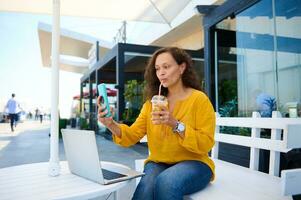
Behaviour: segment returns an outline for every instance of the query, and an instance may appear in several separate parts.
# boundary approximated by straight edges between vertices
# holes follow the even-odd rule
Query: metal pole
[[[50,150],[50,156],[48,174],[51,176],[58,176],[60,173],[59,157],[58,138],[58,126],[59,118],[58,114],[59,110],[58,111],[59,99],[59,53],[60,31],[60,0],[53,0],[53,15],[52,38],[52,58],[51,63],[52,61],[51,76],[51,127]]]
[[[127,38],[126,33],[126,21],[123,21],[123,30],[122,37],[123,43],[126,43]]]

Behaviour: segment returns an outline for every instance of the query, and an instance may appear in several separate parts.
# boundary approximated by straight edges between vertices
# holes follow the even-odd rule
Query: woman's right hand
[[[107,111],[105,106],[101,105],[100,100],[101,97],[99,96],[97,100],[98,110],[98,121],[100,122],[107,127],[110,127],[114,122],[113,117],[114,115],[114,111],[112,107],[110,107],[112,115],[112,117],[111,115],[111,117],[105,117],[105,115],[109,112]]]
[[[102,123],[104,125],[115,135],[120,138],[121,138],[122,133],[121,130],[118,125],[113,119],[114,114],[114,110],[111,106],[110,108],[112,116],[110,117],[105,117],[108,111],[106,110],[105,106],[102,106],[100,102],[100,97],[101,99],[100,95],[97,100],[98,110],[98,121]]]

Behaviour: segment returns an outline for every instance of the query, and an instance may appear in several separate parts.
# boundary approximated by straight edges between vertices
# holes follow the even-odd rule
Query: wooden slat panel
[[[243,127],[257,128],[276,129],[285,129],[288,124],[301,124],[301,119],[297,118],[258,118],[260,119],[252,118],[241,118],[223,117],[221,118],[216,118],[216,124],[220,126],[224,126]]]
[[[293,125],[288,125],[287,129],[285,129],[284,135],[284,139],[286,146],[286,148],[301,148],[301,124],[297,124]]]
[[[270,151],[269,172],[270,175],[278,176],[279,172],[280,164],[280,152],[274,151]],[[271,139],[274,140],[281,140],[281,130],[279,129],[272,129],[271,132]],[[272,118],[281,118],[282,116],[280,112],[278,111],[273,111],[272,116]]]
[[[233,135],[220,133],[216,133],[215,138],[216,141],[222,142],[239,145],[250,147],[258,148],[262,149],[271,150],[282,152],[286,152],[291,150],[284,147],[286,146],[284,142],[285,141],[267,139],[263,138],[253,138],[245,136]]]
[[[257,148],[251,148],[250,151],[250,165],[249,163],[250,169],[257,170],[258,170],[259,166],[259,149]],[[260,138],[260,130],[262,129],[258,128],[252,128],[251,137],[254,138]],[[261,117],[259,113],[257,112],[253,112],[252,115],[253,118],[259,118]]]

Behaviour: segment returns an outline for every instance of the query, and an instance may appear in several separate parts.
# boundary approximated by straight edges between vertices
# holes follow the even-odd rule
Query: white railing
[[[281,115],[279,111],[274,111],[272,117],[273,118],[261,118],[259,112],[253,112],[252,118],[244,118],[222,117],[217,116],[216,121],[216,130],[215,137],[216,143],[212,151],[212,158],[218,159],[219,142],[221,142],[249,147],[250,147],[250,168],[254,170],[258,170],[259,158],[259,149],[263,149],[270,150],[270,163],[269,174],[273,175],[278,176],[279,169],[280,163],[280,152],[286,152],[293,148],[301,148],[301,118],[281,118]],[[251,137],[237,135],[233,135],[222,133],[220,133],[220,126],[241,127],[251,128]],[[271,139],[260,138],[260,128],[271,129]],[[281,133],[283,134],[282,139],[281,138]]]
[[[279,176],[280,158],[280,152],[287,152],[294,148],[301,148],[301,118],[281,118],[280,112],[274,110],[272,118],[261,118],[259,113],[253,111],[252,118],[247,118],[219,117],[217,113],[215,139],[216,143],[212,150],[211,158],[218,159],[219,143],[220,142],[250,147],[250,162],[249,167],[254,170],[258,170],[259,162],[259,149],[264,149],[270,151],[269,175]],[[291,195],[300,193],[297,182],[301,182],[301,169],[297,169],[295,170],[283,170],[281,175],[282,183],[282,191],[283,195]],[[237,127],[244,127],[251,128],[251,137],[221,133],[219,128],[222,126]],[[271,130],[271,138],[260,138],[260,133],[262,128]]]

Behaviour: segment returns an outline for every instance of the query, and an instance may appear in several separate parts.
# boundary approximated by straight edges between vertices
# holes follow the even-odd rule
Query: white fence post
[[[251,147],[250,150],[250,169],[257,170],[258,172],[259,164],[259,149],[257,148]],[[251,137],[254,138],[260,138],[260,128],[254,128],[254,127],[252,128]],[[261,117],[259,113],[257,112],[253,112],[252,114],[252,118],[259,118]]]
[[[215,144],[211,151],[211,157],[215,159],[218,159],[219,146],[219,142],[217,141],[215,141]],[[215,131],[215,135],[218,134],[219,134],[220,130],[220,126],[216,126]],[[216,114],[216,121],[220,116],[218,112],[217,111]]]
[[[272,175],[277,176],[279,175],[280,159],[280,152],[272,151],[271,149],[270,153],[269,170],[269,174]],[[271,140],[281,140],[281,130],[277,129],[271,129]],[[272,118],[281,118],[282,116],[280,112],[278,111],[273,111],[272,116]]]

